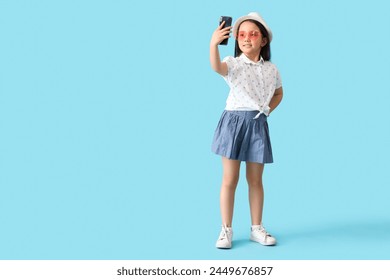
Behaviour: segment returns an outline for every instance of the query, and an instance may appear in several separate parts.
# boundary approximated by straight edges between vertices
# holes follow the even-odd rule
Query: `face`
[[[237,35],[237,39],[240,49],[243,53],[249,57],[258,57],[260,53],[261,48],[267,44],[267,38],[264,38],[256,24],[248,21],[244,21],[240,26]]]

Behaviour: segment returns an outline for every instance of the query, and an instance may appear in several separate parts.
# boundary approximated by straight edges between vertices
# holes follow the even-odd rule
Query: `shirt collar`
[[[260,55],[260,60],[257,62],[255,62],[251,60],[243,53],[240,55],[240,59],[241,57],[242,59],[246,64],[258,65],[262,65],[264,64],[264,60]]]

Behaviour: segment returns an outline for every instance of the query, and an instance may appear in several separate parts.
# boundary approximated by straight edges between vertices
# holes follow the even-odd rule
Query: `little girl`
[[[226,102],[226,106],[216,129],[212,145],[212,152],[222,156],[223,174],[220,196],[220,205],[222,220],[222,229],[215,247],[227,249],[232,247],[232,240],[233,234],[232,225],[235,191],[237,186],[241,161],[246,161],[246,177],[249,187],[249,199],[252,225],[250,239],[263,245],[276,245],[276,239],[267,232],[263,226],[262,221],[264,194],[262,180],[262,175],[265,163],[272,163],[273,159],[267,121],[269,114],[278,106],[282,99],[283,93],[280,75],[275,65],[270,62],[270,43],[272,39],[272,32],[264,20],[258,13],[253,12],[239,18],[232,27],[224,27],[224,21],[213,33],[210,44],[210,61],[212,69],[221,75],[230,87],[229,95]],[[218,46],[223,40],[229,37],[231,31],[235,38],[235,57],[226,57],[221,63]]]

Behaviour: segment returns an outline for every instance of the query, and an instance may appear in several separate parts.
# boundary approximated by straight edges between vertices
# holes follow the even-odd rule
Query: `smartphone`
[[[219,24],[220,26],[222,22],[225,21],[225,23],[223,27],[223,28],[228,27],[230,27],[232,24],[232,17],[226,16],[221,16],[220,19]],[[219,44],[222,45],[227,45],[228,43],[228,39],[229,38],[225,39]]]

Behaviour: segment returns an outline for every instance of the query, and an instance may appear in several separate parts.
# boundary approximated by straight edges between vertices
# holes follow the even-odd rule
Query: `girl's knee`
[[[239,178],[237,177],[239,176],[225,176],[223,177],[222,186],[223,188],[231,190],[235,190],[237,186]]]
[[[262,182],[262,178],[260,177],[253,177],[247,176],[247,182],[249,187],[258,188],[262,188],[263,186]]]

